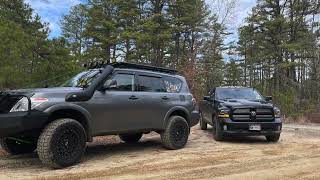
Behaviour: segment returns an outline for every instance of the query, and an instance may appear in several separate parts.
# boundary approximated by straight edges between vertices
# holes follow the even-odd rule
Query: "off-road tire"
[[[187,122],[183,117],[179,116],[171,116],[167,124],[166,128],[161,134],[161,138],[163,146],[168,149],[174,150],[183,148],[186,144],[187,143],[190,131],[190,128]]]
[[[199,123],[200,121],[199,125],[200,123],[200,129],[203,130],[207,130],[207,124],[208,123],[204,122],[203,117],[201,112],[200,114],[200,118]]]
[[[85,151],[86,143],[86,133],[83,127],[80,123],[75,120],[71,119],[59,119],[52,122],[46,126],[39,138],[38,143],[38,149],[37,149],[40,160],[46,165],[55,169],[67,167],[78,163],[81,159]]]
[[[32,138],[29,141],[29,138],[24,139],[23,137],[19,138],[25,141],[27,141],[30,143],[23,142],[8,138],[4,138],[0,139],[0,144],[3,150],[12,155],[16,155],[23,154],[31,153],[35,151],[37,147],[37,142],[36,140]]]
[[[215,119],[213,123],[214,124],[212,132],[213,132],[213,138],[217,141],[222,141],[224,139],[223,132],[222,128],[218,119]]]
[[[280,134],[274,134],[276,135],[272,135],[266,136],[266,140],[269,142],[278,142],[280,138]]]
[[[120,134],[119,136],[121,140],[127,143],[134,143],[138,142],[141,138],[143,134],[141,133],[135,133],[131,134]]]

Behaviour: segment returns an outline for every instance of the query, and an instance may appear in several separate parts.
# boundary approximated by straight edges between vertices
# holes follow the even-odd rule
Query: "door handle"
[[[129,97],[130,100],[135,100],[139,99],[139,98],[133,95],[134,96]]]
[[[166,96],[162,96],[164,97],[160,97],[162,98],[160,99],[167,100],[171,99]]]

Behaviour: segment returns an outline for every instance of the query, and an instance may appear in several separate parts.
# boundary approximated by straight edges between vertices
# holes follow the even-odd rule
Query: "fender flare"
[[[85,118],[85,122],[87,125],[86,131],[87,133],[87,139],[88,141],[92,141],[92,118],[90,114],[87,110],[80,106],[72,103],[65,103],[61,104],[57,104],[50,107],[43,111],[46,113],[50,116],[53,113],[60,110],[74,110],[80,112]]]
[[[171,114],[175,111],[182,111],[186,114],[187,118],[188,119],[186,119],[189,124],[190,122],[190,114],[188,110],[186,110],[188,109],[182,106],[176,106],[172,108],[166,113],[164,120],[163,128],[165,129]]]

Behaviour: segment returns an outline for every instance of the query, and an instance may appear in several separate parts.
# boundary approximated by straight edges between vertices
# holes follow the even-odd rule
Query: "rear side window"
[[[164,77],[162,78],[165,86],[166,92],[171,93],[179,93],[182,87],[182,81],[180,79],[171,77]]]
[[[139,86],[138,91],[149,92],[166,92],[166,90],[165,88],[161,77],[157,77],[149,76],[139,75]]]

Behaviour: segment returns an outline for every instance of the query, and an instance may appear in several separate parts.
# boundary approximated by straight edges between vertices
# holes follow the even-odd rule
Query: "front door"
[[[120,71],[115,73],[104,83],[105,91],[96,91],[92,99],[88,103],[89,108],[93,120],[94,134],[102,134],[116,132],[127,131],[134,130],[136,127],[134,123],[136,119],[134,110],[136,101],[138,101],[137,97],[135,97],[135,77],[134,73],[126,72],[122,72]]]
[[[215,110],[214,112],[215,106],[214,102],[215,96],[214,98],[214,93],[213,93],[209,95],[210,99],[211,100],[205,100],[203,101],[204,105],[204,108],[202,114],[203,118],[207,123],[212,124],[213,120],[212,118],[215,114]]]

